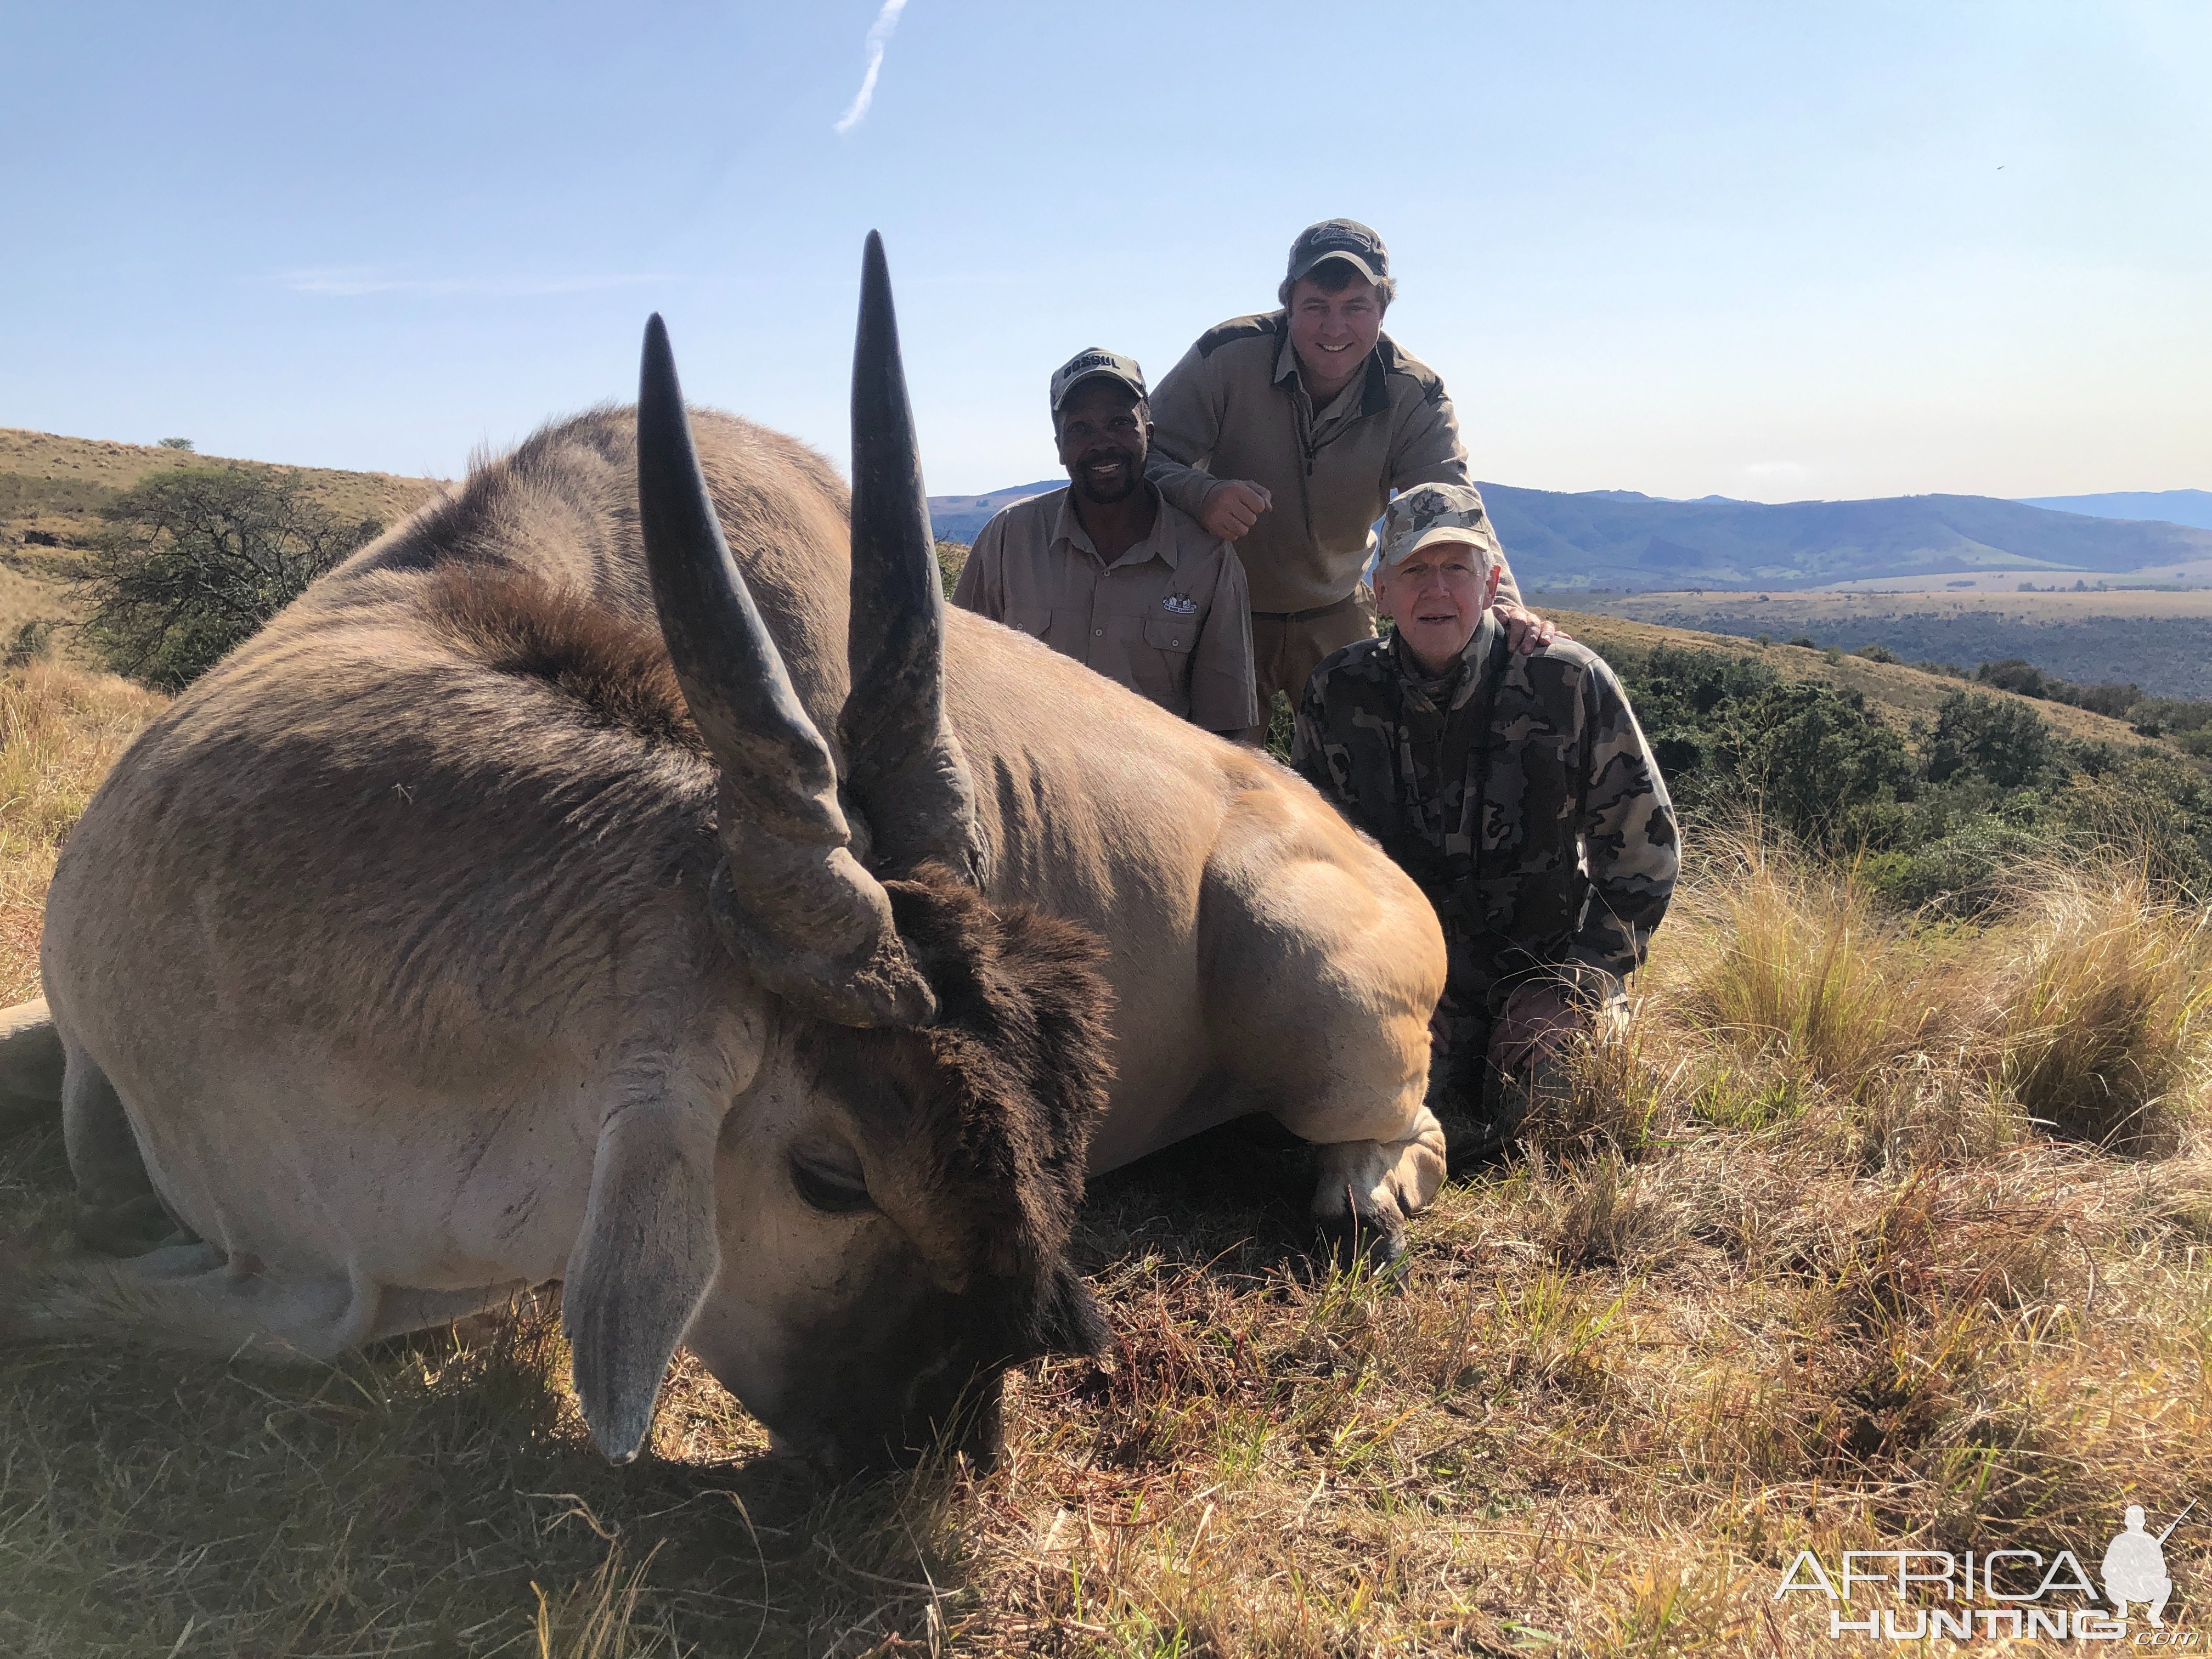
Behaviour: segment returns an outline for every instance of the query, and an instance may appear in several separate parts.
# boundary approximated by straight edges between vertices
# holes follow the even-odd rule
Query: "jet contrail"
[[[871,106],[888,42],[908,0],[885,0],[866,39],[866,63],[863,81],[850,106],[834,125],[833,131],[841,137],[863,120]]]

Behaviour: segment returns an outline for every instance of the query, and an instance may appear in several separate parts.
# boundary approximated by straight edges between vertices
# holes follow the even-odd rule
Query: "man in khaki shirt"
[[[1278,311],[1231,319],[1204,334],[1164,380],[1152,404],[1158,431],[1146,474],[1168,501],[1236,547],[1250,586],[1258,696],[1262,716],[1279,690],[1297,707],[1313,668],[1338,648],[1373,634],[1373,608],[1360,584],[1375,524],[1395,492],[1424,483],[1472,485],[1455,414],[1439,376],[1381,331],[1382,317],[1395,291],[1385,246],[1373,230],[1353,221],[1328,220],[1308,228],[1293,244]],[[1510,568],[1502,576],[1496,609],[1516,651],[1533,652],[1558,630],[1525,609]]]
[[[1070,473],[1072,486],[1006,507],[982,527],[955,588],[953,603],[1030,635],[1199,726],[1235,738],[1256,725],[1249,614],[1244,574],[1234,552],[1169,502],[1145,477],[1152,428],[1143,375],[1134,360],[1095,348],[1079,354],[1052,376],[1050,396],[1060,459]]]

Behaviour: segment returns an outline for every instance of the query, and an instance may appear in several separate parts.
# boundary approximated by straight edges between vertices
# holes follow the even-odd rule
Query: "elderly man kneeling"
[[[1668,902],[1679,865],[1677,823],[1662,780],[1620,685],[1607,665],[1587,647],[1562,639],[1528,656],[1511,651],[1493,610],[1504,557],[1476,490],[1464,485],[1424,484],[1397,496],[1386,513],[1372,579],[1376,603],[1395,631],[1339,649],[1312,673],[1297,713],[1292,764],[1416,879],[1436,907],[1449,944],[1449,985],[1435,1018],[1429,1103],[1445,1127],[1455,1168],[1502,1151],[1514,1138],[1532,1089],[1557,1086],[1557,1061],[1609,1011],[1624,1012],[1622,980],[1639,964]]]

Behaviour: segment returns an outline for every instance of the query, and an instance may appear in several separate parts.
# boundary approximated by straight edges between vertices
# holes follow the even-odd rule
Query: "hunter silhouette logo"
[[[2132,1646],[2193,1650],[2202,1639],[2195,1632],[2167,1632],[2163,1614],[2175,1589],[2163,1555],[2164,1545],[2197,1504],[2194,1498],[2161,1532],[2148,1533],[2143,1507],[2131,1504],[2100,1560],[2103,1594],[2111,1611],[2097,1607],[2098,1588],[2073,1550],[2062,1548],[2048,1560],[2039,1550],[2003,1547],[1961,1553],[1921,1549],[1846,1551],[1834,1572],[1812,1550],[1801,1550],[1784,1571],[1773,1600],[1806,1591],[1828,1601],[1828,1633],[1917,1644],[1932,1637],[2007,1644],[2026,1638],[2105,1642],[2128,1638],[2130,1606],[2141,1607],[2146,1626],[2132,1638]],[[1903,1606],[1853,1607],[1855,1589],[1862,1598],[1886,1592]],[[2069,1592],[2088,1605],[2065,1605],[2057,1599]]]
[[[2145,1511],[2140,1505],[2130,1505],[2124,1513],[2124,1528],[2108,1546],[2102,1561],[2102,1576],[2107,1599],[2114,1604],[2114,1617],[2125,1620],[2130,1602],[2145,1603],[2147,1620],[2154,1628],[2164,1629],[2162,1613],[2173,1587],[2164,1565],[2163,1545],[2197,1501],[2192,1498],[2189,1505],[2154,1538],[2145,1532]]]

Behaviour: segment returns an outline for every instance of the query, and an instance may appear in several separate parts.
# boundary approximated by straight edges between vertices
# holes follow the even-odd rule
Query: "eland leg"
[[[0,1012],[0,1111],[12,1106],[49,1107],[60,1102],[64,1073],[64,1049],[46,1001],[40,999]]]
[[[1262,862],[1217,861],[1220,902],[1211,906],[1209,1024],[1224,1069],[1236,1076],[1238,1092],[1321,1152],[1310,1212],[1343,1257],[1386,1263],[1401,1253],[1406,1221],[1429,1204],[1445,1176],[1443,1131],[1425,1103],[1430,1051],[1429,1020],[1443,988],[1445,964],[1436,918],[1416,887],[1356,845],[1340,857],[1294,856],[1297,841],[1279,826]],[[1351,836],[1333,817],[1332,836]]]
[[[172,1350],[226,1356],[246,1352],[265,1359],[328,1362],[368,1340],[384,1324],[382,1286],[343,1271],[275,1270],[248,1252],[225,1253],[211,1243],[198,1241],[165,1245],[121,1262],[70,1264],[0,1296],[0,1336],[28,1340],[125,1337]]]
[[[66,1064],[61,1088],[64,1147],[79,1200],[75,1230],[86,1244],[113,1253],[131,1254],[150,1248],[178,1230],[155,1192],[124,1104],[104,1072],[82,1049],[66,1045]]]

